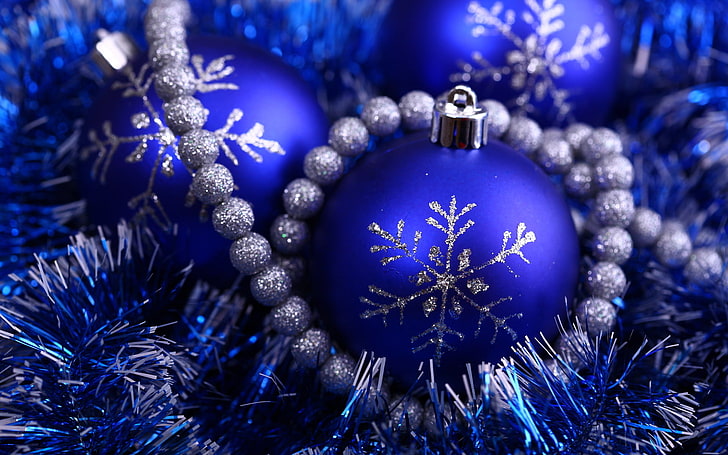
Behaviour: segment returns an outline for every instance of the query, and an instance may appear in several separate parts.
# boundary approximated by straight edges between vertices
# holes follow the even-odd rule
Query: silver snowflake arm
[[[584,68],[588,68],[589,64],[588,56],[594,59],[601,58],[601,50],[609,44],[610,40],[609,35],[605,33],[603,24],[597,23],[593,29],[587,26],[582,26],[574,44],[569,51],[558,55],[554,60],[559,65],[572,61],[576,61]]]
[[[446,335],[456,336],[461,342],[464,338],[464,334],[448,327],[444,322],[437,322],[424,331],[417,335],[412,337],[410,341],[413,344],[421,342],[412,348],[413,353],[418,352],[430,346],[435,345],[435,351],[434,358],[438,366],[443,354],[448,351],[454,351],[456,348],[445,340]]]
[[[522,248],[526,245],[535,242],[536,238],[535,233],[532,231],[526,232],[526,227],[525,223],[519,223],[517,229],[516,238],[509,247],[508,244],[512,237],[512,231],[505,231],[503,235],[502,246],[500,252],[495,255],[492,259],[475,268],[475,270],[480,270],[496,263],[504,263],[509,256],[514,255],[520,257],[526,264],[531,262],[523,255]]]
[[[369,286],[369,292],[389,300],[388,304],[374,301],[366,297],[360,297],[360,302],[364,303],[374,308],[364,311],[361,315],[361,319],[367,319],[378,315],[382,315],[382,320],[385,326],[387,326],[387,317],[392,310],[399,310],[399,322],[401,326],[404,322],[404,311],[409,303],[417,299],[434,291],[437,287],[433,286],[406,296],[398,296],[382,289],[376,286]],[[423,303],[423,309],[427,317],[432,310],[428,302],[430,298]]]
[[[468,14],[469,12],[468,22],[475,24],[471,31],[472,37],[478,37],[499,34],[505,37],[513,43],[520,47],[521,39],[513,33],[512,27],[516,20],[516,14],[512,9],[504,10],[502,2],[495,2],[490,9],[486,8],[476,1],[471,1],[468,6]]]
[[[203,57],[200,55],[192,55],[191,60],[192,65],[197,75],[197,91],[204,93],[219,90],[238,90],[239,88],[236,84],[230,83],[212,83],[212,82],[225,78],[234,72],[234,67],[227,65],[228,61],[234,58],[231,54],[213,60],[205,67],[203,67]]]
[[[251,147],[266,150],[271,153],[282,155],[286,153],[282,146],[276,141],[265,139],[262,137],[264,133],[264,127],[261,123],[256,123],[246,132],[242,134],[232,133],[229,131],[235,123],[242,119],[244,113],[239,109],[234,109],[230,114],[225,125],[213,133],[217,139],[218,143],[227,157],[232,161],[234,165],[238,165],[237,158],[225,141],[228,140],[235,142],[239,147],[255,161],[259,163],[263,161],[263,156]]]

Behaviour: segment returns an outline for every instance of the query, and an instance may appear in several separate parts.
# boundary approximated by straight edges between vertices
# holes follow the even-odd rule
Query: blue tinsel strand
[[[665,94],[676,89],[713,81],[723,81],[728,75],[728,31],[723,24],[728,10],[728,2],[721,0],[612,0],[617,18],[622,26],[621,48],[624,61],[623,88],[630,93],[640,96]]]
[[[50,264],[41,259],[28,275],[40,286],[25,285],[23,294],[0,302],[0,317],[4,323],[0,336],[5,354],[1,361],[0,396],[3,424],[0,431],[0,447],[15,453],[50,451],[60,454],[98,453],[103,454],[212,454],[216,448],[215,443],[197,441],[197,425],[180,411],[187,384],[198,374],[183,347],[156,333],[158,328],[143,324],[145,306],[164,306],[166,301],[173,300],[184,275],[175,277],[176,283],[160,272],[142,234],[120,225],[116,238],[75,236],[67,255]]]
[[[10,5],[7,1],[0,9],[0,135],[0,275],[21,270],[34,261],[33,253],[49,258],[59,254],[67,236],[75,231],[73,226],[81,213],[82,203],[75,198],[70,188],[68,173],[54,164],[67,147],[67,141],[73,137],[74,123],[83,113],[90,101],[90,95],[96,88],[85,65],[85,56],[94,42],[94,33],[99,27],[118,28],[139,19],[139,11],[119,7],[124,3],[114,0],[96,2],[49,0]],[[12,284],[7,282],[1,291],[5,296],[12,292]]]

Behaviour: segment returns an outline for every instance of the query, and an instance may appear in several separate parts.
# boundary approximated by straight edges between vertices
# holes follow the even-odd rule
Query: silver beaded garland
[[[564,132],[564,138],[572,147],[575,151],[579,151],[582,145],[587,138],[592,135],[593,129],[589,126],[582,123],[573,123],[566,128]]]
[[[239,198],[232,197],[224,201],[215,207],[212,213],[212,221],[214,229],[221,235],[227,239],[234,240],[241,237],[251,230],[254,220],[254,216],[252,208],[248,202]]]
[[[273,247],[279,252],[283,254],[296,254],[301,250],[308,240],[309,235],[308,231],[308,227],[306,223],[284,214],[277,217],[272,224],[270,230],[270,240]]]
[[[387,97],[375,97],[367,101],[364,105],[361,115],[361,119],[365,125],[369,133],[380,136],[384,136],[392,134],[399,128],[401,120],[401,115],[397,104],[391,99]]]
[[[663,224],[663,228],[653,247],[653,251],[658,260],[665,266],[673,268],[684,266],[689,260],[692,249],[692,241],[680,223],[676,221],[668,221]]]
[[[634,169],[630,160],[621,155],[610,155],[599,160],[594,167],[597,185],[603,190],[616,189],[630,189],[634,180]]]
[[[582,301],[577,305],[576,312],[577,319],[586,330],[590,337],[594,337],[611,331],[615,327],[617,316],[616,306],[604,299],[595,297],[590,297]]]
[[[225,166],[216,163],[198,169],[192,180],[191,189],[191,193],[200,201],[204,204],[217,204],[228,198],[234,189],[234,181],[231,173]]]
[[[233,266],[239,271],[245,275],[252,275],[260,271],[270,262],[271,256],[271,248],[269,242],[262,236],[254,232],[248,232],[243,236],[234,241],[230,248],[230,260]]]
[[[165,115],[165,122],[175,135],[181,135],[193,129],[201,129],[206,122],[209,112],[198,99],[190,96],[181,96],[165,103],[163,107]]]
[[[563,184],[568,195],[578,199],[586,199],[590,197],[594,194],[596,186],[593,170],[588,164],[581,162],[573,165],[566,175]]]
[[[257,302],[267,306],[273,306],[284,301],[290,294],[292,287],[291,279],[285,269],[276,265],[269,265],[251,278],[250,287],[251,293]]]
[[[429,128],[431,123],[435,100],[427,93],[420,91],[412,91],[403,96],[400,100],[398,106],[401,112],[401,120],[404,128],[410,130],[420,130]]]
[[[181,160],[186,167],[192,170],[196,170],[201,167],[213,164],[217,159],[219,155],[219,145],[214,134],[209,131],[200,129],[194,129],[187,132],[180,137],[178,145],[178,154]]]
[[[151,41],[149,53],[149,60],[152,66],[155,70],[159,70],[167,66],[176,66],[185,65],[189,62],[190,56],[189,51],[183,39],[182,40],[155,35],[155,39]],[[175,28],[184,30],[184,27],[179,25],[172,25],[168,32],[178,34],[179,31],[175,32]]]
[[[701,286],[705,286],[717,283],[721,277],[724,270],[723,262],[720,256],[715,249],[709,248],[697,248],[691,255],[684,269],[685,277],[691,282]]]
[[[323,364],[328,358],[330,354],[331,342],[328,333],[320,329],[313,328],[305,331],[295,338],[291,345],[291,353],[295,360],[304,368],[314,368]]]
[[[601,192],[595,197],[593,212],[596,218],[602,225],[607,226],[627,227],[631,222],[635,211],[634,200],[630,191],[621,189],[615,189]]]
[[[526,117],[519,116],[511,118],[510,124],[509,128],[505,134],[505,141],[514,148],[523,152],[528,155],[532,154],[541,145],[542,137],[542,131],[536,122]]]
[[[307,153],[304,159],[304,173],[306,177],[320,185],[328,185],[336,182],[344,175],[344,160],[332,147],[326,146],[321,146],[313,149]]]
[[[356,365],[353,359],[348,355],[339,353],[331,356],[323,364],[319,372],[319,378],[323,386],[332,393],[342,395],[348,392],[351,388],[354,381],[355,371]]]
[[[627,261],[631,254],[633,249],[633,245],[632,238],[628,232],[622,228],[616,227],[607,227],[602,229],[595,235],[592,246],[593,255],[597,260],[602,261],[613,262],[620,265]]]
[[[270,315],[272,328],[279,333],[290,336],[300,333],[311,325],[312,316],[310,307],[303,299],[297,296],[289,296],[285,302],[272,309]]]
[[[166,65],[156,72],[154,80],[154,85],[157,95],[164,101],[168,101],[181,96],[188,96],[193,94],[196,90],[196,82],[194,74],[188,65]]]
[[[291,216],[297,219],[305,219],[309,218],[317,213],[323,205],[324,197],[324,193],[318,185],[309,179],[300,178],[290,182],[284,190],[283,195],[283,202],[286,212]]]
[[[641,207],[636,209],[633,219],[629,227],[629,231],[631,234],[635,245],[639,247],[645,247],[653,245],[657,240],[662,230],[662,219],[659,214],[647,208]]]
[[[343,156],[355,156],[366,150],[369,142],[369,134],[365,124],[359,118],[351,117],[345,117],[336,121],[331,127],[329,131],[329,145],[334,148],[337,152]]]
[[[569,170],[573,162],[573,156],[571,146],[564,140],[559,137],[544,134],[543,142],[537,151],[535,159],[545,171],[551,174],[561,174]]]
[[[626,288],[627,282],[623,271],[617,264],[610,262],[598,262],[591,267],[586,275],[586,288],[590,295],[611,301],[613,299],[622,295]]]
[[[607,128],[596,128],[581,144],[580,149],[585,160],[589,163],[594,164],[603,158],[609,156],[622,154],[623,148],[621,139],[617,133]]]
[[[487,119],[488,123],[488,134],[495,138],[499,138],[503,136],[510,127],[511,117],[509,111],[503,104],[496,100],[488,99],[479,103],[481,107],[487,111],[488,115]]]

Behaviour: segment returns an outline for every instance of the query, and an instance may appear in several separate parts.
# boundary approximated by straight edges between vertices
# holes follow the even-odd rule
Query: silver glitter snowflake
[[[371,307],[360,315],[364,319],[380,315],[386,327],[389,312],[399,311],[400,325],[404,323],[404,311],[410,304],[419,303],[426,317],[436,316],[430,327],[410,339],[415,353],[432,345],[435,349],[434,359],[439,362],[444,352],[456,349],[446,340],[446,336],[454,337],[460,341],[464,340],[464,334],[448,326],[449,318],[458,319],[468,306],[478,312],[478,320],[474,335],[478,336],[483,322],[487,317],[493,324],[495,329],[491,342],[493,343],[501,329],[507,331],[515,340],[518,334],[506,323],[509,319],[522,317],[521,312],[502,317],[494,313],[494,308],[504,302],[512,300],[510,295],[484,304],[475,301],[475,296],[487,291],[491,286],[477,272],[497,264],[503,264],[513,273],[505,261],[511,256],[517,256],[526,263],[530,263],[521,250],[536,239],[534,232],[526,232],[526,224],[520,223],[517,228],[515,240],[511,231],[504,232],[500,251],[484,263],[477,265],[471,263],[472,249],[466,248],[456,251],[456,242],[476,223],[470,218],[461,224],[461,218],[477,206],[473,202],[458,211],[456,198],[453,194],[446,212],[438,201],[430,201],[429,208],[443,219],[445,224],[431,216],[425,220],[428,225],[444,234],[445,251],[439,246],[430,246],[426,259],[421,259],[418,254],[419,243],[422,237],[422,231],[416,231],[410,245],[403,240],[404,220],[398,221],[396,235],[388,232],[375,222],[368,227],[370,231],[385,240],[386,244],[373,245],[370,249],[371,253],[387,252],[380,262],[383,267],[397,260],[411,260],[422,269],[408,279],[418,287],[416,291],[408,295],[400,296],[373,285],[368,288],[373,297],[361,297],[360,301]]]
[[[154,189],[156,177],[158,172],[167,177],[174,176],[173,162],[177,153],[176,136],[164,123],[160,114],[149,99],[149,92],[155,77],[147,63],[140,68],[138,74],[131,69],[125,71],[126,81],[113,83],[111,90],[123,90],[122,98],[139,98],[144,109],[132,115],[130,120],[134,128],[141,130],[153,127],[153,131],[131,136],[119,136],[114,133],[112,122],[108,121],[103,122],[101,131],[91,130],[89,134],[90,145],[81,152],[81,159],[88,159],[90,155],[96,154],[92,167],[92,176],[104,185],[113,158],[121,144],[136,144],[135,148],[124,160],[128,163],[140,163],[153,147],[155,158],[145,190],[128,202],[129,207],[136,210],[135,217],[140,218],[148,216],[162,227],[168,227],[171,223]],[[256,162],[261,162],[264,158],[253,147],[277,154],[285,154],[284,150],[277,141],[263,139],[264,126],[257,122],[246,132],[242,134],[230,132],[231,128],[243,117],[243,112],[236,108],[231,111],[225,124],[218,130],[212,131],[220,147],[233,164],[238,165],[238,160],[227,142],[233,142]],[[202,56],[195,55],[190,58],[196,75],[194,81],[196,91],[202,93],[220,90],[239,90],[238,85],[219,81],[234,72],[234,68],[226,63],[234,57],[229,55],[212,60],[205,68]]]
[[[472,53],[472,63],[460,62],[461,72],[451,75],[452,82],[481,81],[488,78],[498,82],[510,76],[510,87],[521,93],[515,100],[516,105],[527,112],[534,112],[534,103],[550,97],[556,110],[556,119],[559,123],[569,116],[572,106],[568,101],[571,94],[568,90],[558,88],[555,81],[565,74],[564,63],[577,62],[584,68],[588,68],[591,59],[601,59],[600,50],[609,44],[610,38],[605,32],[603,23],[596,23],[593,28],[583,24],[570,50],[565,49],[563,41],[553,36],[565,27],[562,17],[566,11],[564,5],[555,0],[524,0],[528,8],[520,14],[520,18],[533,32],[523,38],[514,33],[513,27],[517,20],[517,13],[511,9],[504,9],[503,2],[497,1],[488,9],[476,1],[469,2],[467,22],[474,24],[471,32],[474,37],[499,35],[510,41],[516,48],[506,53],[506,65],[494,66],[478,50]]]

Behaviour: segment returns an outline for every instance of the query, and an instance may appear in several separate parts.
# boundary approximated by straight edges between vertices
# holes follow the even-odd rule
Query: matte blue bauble
[[[221,152],[218,162],[225,164],[232,172],[238,189],[232,194],[251,202],[256,218],[254,230],[265,233],[276,215],[283,212],[281,198],[282,190],[292,179],[302,176],[302,163],[305,153],[312,148],[326,142],[328,122],[312,91],[294,70],[270,53],[240,41],[213,37],[198,37],[189,39],[190,55],[202,55],[205,67],[218,58],[228,55],[233,57],[223,63],[234,69],[233,73],[210,82],[217,84],[235,84],[239,89],[223,89],[194,94],[210,112],[205,129],[213,131],[224,127],[233,109],[242,109],[243,117],[230,128],[230,133],[245,134],[257,123],[265,127],[261,138],[278,142],[285,151],[285,155],[275,154],[253,144],[250,148],[261,155],[263,162],[257,163],[234,142],[225,141],[240,162],[237,167]],[[132,219],[144,201],[131,208],[128,203],[146,190],[151,174],[155,178],[153,190],[170,222],[177,225],[179,239],[176,257],[182,262],[195,261],[197,275],[220,285],[229,285],[236,274],[228,259],[229,242],[215,232],[210,221],[200,222],[200,203],[190,208],[184,205],[192,178],[170,146],[167,150],[167,163],[154,163],[158,156],[159,142],[150,140],[144,156],[134,154],[140,140],[122,142],[110,157],[107,170],[103,160],[99,161],[99,149],[88,135],[93,131],[100,140],[109,142],[103,126],[108,123],[114,136],[124,138],[158,132],[153,119],[139,96],[123,97],[125,88],[114,88],[113,84],[96,99],[86,120],[80,146],[81,154],[87,157],[79,163],[78,178],[81,191],[87,202],[89,223],[113,226],[120,218]],[[148,201],[149,214],[145,217],[149,226],[158,230],[162,213],[153,201]],[[163,120],[161,102],[152,89],[148,100]],[[173,177],[163,175],[162,168],[173,170]],[[121,77],[116,80],[124,84],[129,79]]]
[[[501,3],[503,7],[500,12],[491,9],[496,2],[492,0],[395,0],[383,25],[379,43],[381,81],[385,94],[396,98],[414,89],[440,95],[456,82],[464,82],[484,98],[497,99],[514,108],[530,104],[531,116],[545,126],[560,123],[564,120],[576,120],[592,124],[601,124],[607,118],[616,93],[619,73],[619,30],[608,0],[557,0],[553,2],[534,0],[537,5],[555,4],[540,16],[529,8],[524,0],[511,0]],[[590,27],[591,34],[584,44],[594,44],[599,53],[588,53],[581,59],[573,59],[567,55],[572,49],[583,26]],[[514,38],[505,38],[489,18],[508,23],[508,10],[514,13],[510,32]],[[535,29],[541,24],[540,17],[553,17],[547,24],[562,28],[552,33],[541,32],[541,44]],[[507,68],[506,71],[478,72],[487,68]],[[531,26],[527,21],[528,14],[534,19]],[[561,112],[566,102],[570,112]],[[480,64],[478,53],[488,65]],[[599,33],[597,24],[602,24],[603,32]],[[487,20],[482,11],[489,11]],[[559,101],[562,95],[567,95],[564,101]],[[545,95],[539,100],[541,89]]]
[[[341,344],[356,356],[363,350],[387,357],[387,365],[393,376],[407,383],[415,379],[419,362],[439,358],[438,378],[458,383],[466,363],[495,362],[508,355],[514,342],[543,332],[548,338],[558,332],[554,317],[563,313],[575,294],[580,258],[578,240],[567,203],[558,189],[536,165],[506,145],[494,140],[479,150],[452,150],[431,144],[424,135],[412,135],[368,155],[333,189],[314,230],[313,247],[314,302],[327,327]]]

